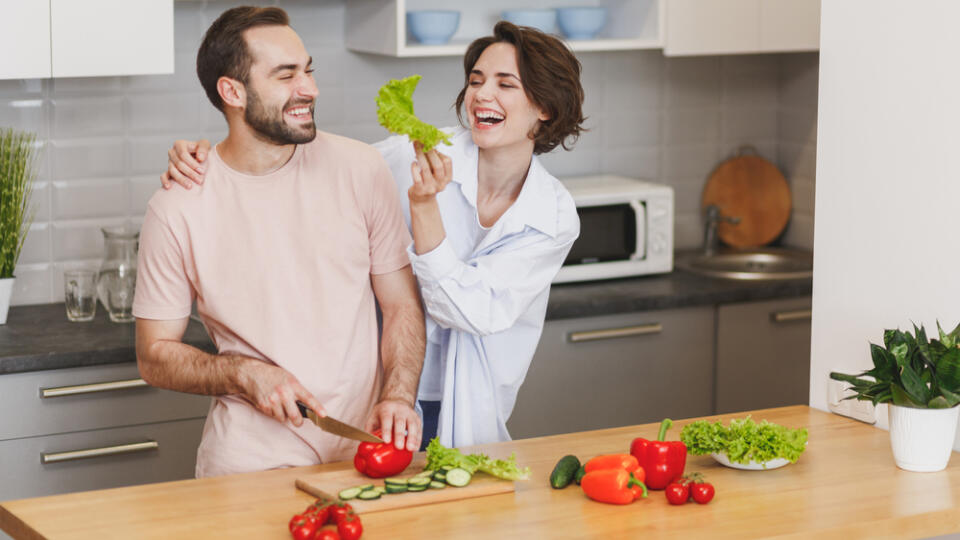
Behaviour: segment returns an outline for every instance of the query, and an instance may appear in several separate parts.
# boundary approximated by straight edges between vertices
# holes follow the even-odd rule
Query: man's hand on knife
[[[252,365],[245,375],[243,385],[245,396],[258,410],[280,422],[290,421],[296,426],[301,426],[304,420],[296,404],[298,399],[322,417],[326,414],[323,406],[297,379],[294,375],[280,367],[263,362]]]
[[[378,429],[382,431],[381,438],[387,443],[393,443],[396,448],[401,449],[405,448],[410,451],[419,451],[422,433],[422,424],[420,418],[412,407],[406,402],[401,400],[387,399],[376,404],[365,427],[367,431],[372,433]]]

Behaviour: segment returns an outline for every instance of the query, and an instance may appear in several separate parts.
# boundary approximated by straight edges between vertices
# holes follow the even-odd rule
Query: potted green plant
[[[882,347],[871,342],[870,347],[874,367],[857,375],[851,375],[833,372],[829,375],[832,379],[849,383],[854,394],[845,398],[889,404],[888,414],[892,449],[897,466],[905,470],[925,472],[943,470],[949,461],[956,431],[960,401],[960,326],[946,334],[937,322],[939,339],[928,339],[924,328],[913,326],[913,333],[885,329]]]
[[[28,205],[35,176],[35,135],[5,128],[0,130],[0,324],[5,324],[13,288],[14,272],[25,238],[33,217]]]

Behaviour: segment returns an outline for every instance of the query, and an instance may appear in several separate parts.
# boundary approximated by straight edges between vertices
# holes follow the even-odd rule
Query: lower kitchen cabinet
[[[149,387],[141,378],[135,362],[0,375],[0,424],[0,500],[15,499],[154,482],[192,478],[204,419],[210,407],[211,398]]]
[[[0,500],[18,499],[60,493],[101,489],[172,480],[193,478],[196,454],[202,431],[204,418],[133,426],[0,441],[0,461],[3,465],[3,480],[0,484]],[[79,458],[79,450],[101,454],[97,457]]]
[[[711,414],[713,410],[715,306],[546,321],[542,337],[508,424],[512,438],[523,438],[660,421],[664,417],[681,418]]]
[[[809,403],[809,375],[811,344],[811,301],[809,297],[792,299],[721,305],[717,307],[717,323],[716,414],[756,409]]]

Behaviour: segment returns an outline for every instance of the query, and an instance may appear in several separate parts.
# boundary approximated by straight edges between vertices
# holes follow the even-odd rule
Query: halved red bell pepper
[[[647,496],[647,489],[642,480],[643,469],[637,469],[636,473],[620,468],[596,470],[586,473],[581,482],[581,486],[584,492],[590,499],[600,502],[615,504],[628,504],[639,498]],[[640,479],[636,474],[640,473]]]
[[[672,420],[664,419],[661,424],[657,440],[653,441],[641,438],[633,439],[629,453],[637,458],[639,464],[646,474],[646,484],[651,489],[663,489],[671,482],[682,477],[685,467],[687,451],[685,444],[680,441],[664,441],[665,433],[672,425]]]
[[[354,463],[356,470],[372,478],[382,478],[397,475],[407,468],[412,461],[413,453],[405,449],[398,449],[391,443],[379,443],[361,442],[354,459]],[[380,436],[380,432],[376,431],[375,435]]]

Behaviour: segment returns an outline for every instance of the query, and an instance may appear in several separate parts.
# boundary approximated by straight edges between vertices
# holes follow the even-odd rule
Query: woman
[[[500,21],[491,35],[472,42],[464,57],[465,83],[454,104],[462,126],[452,130],[452,146],[425,153],[402,136],[394,136],[376,144],[395,176],[414,240],[408,251],[420,287],[427,318],[427,350],[417,395],[424,420],[424,443],[436,433],[443,445],[451,447],[510,440],[506,424],[542,332],[550,285],[579,233],[579,223],[573,199],[559,181],[543,168],[536,156],[576,138],[581,131],[583,94],[579,62],[560,40],[536,30]],[[204,156],[209,142],[178,141],[170,153],[170,166],[162,181],[166,188],[173,180],[188,187],[201,176],[191,152]]]

